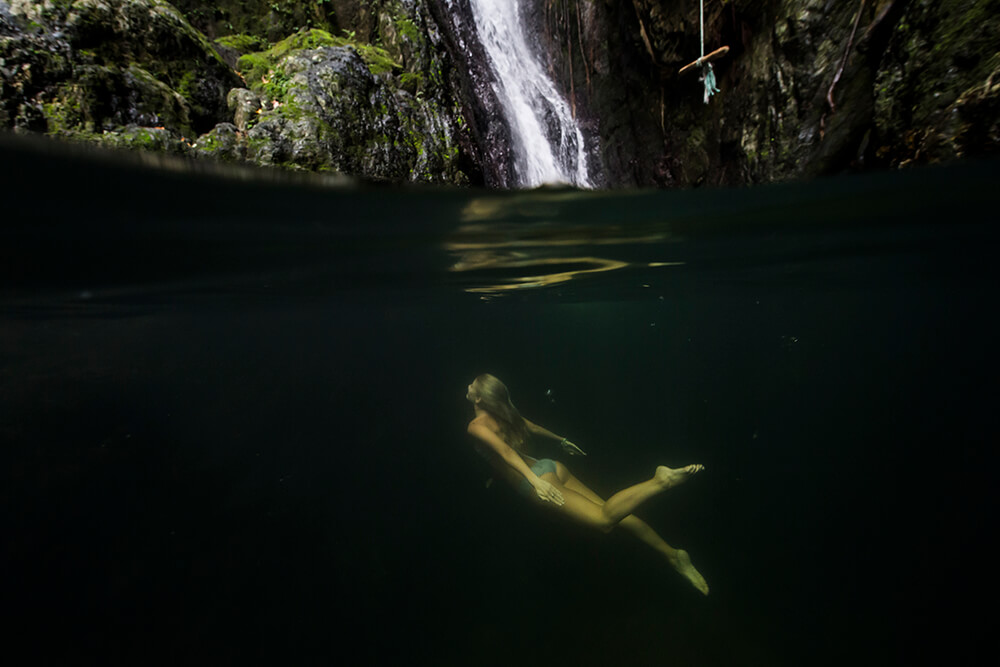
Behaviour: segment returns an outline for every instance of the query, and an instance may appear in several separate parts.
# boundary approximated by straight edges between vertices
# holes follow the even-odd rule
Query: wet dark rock
[[[4,62],[0,97],[3,101],[6,127],[84,138],[86,134],[107,131],[131,125],[161,127],[180,135],[205,131],[228,117],[225,94],[241,82],[200,33],[193,29],[176,9],[161,0],[78,0],[72,3],[0,2],[4,33],[0,38],[0,57]],[[40,124],[23,110],[34,106],[42,109],[45,123]]]
[[[235,35],[228,35],[217,39],[213,42],[213,46],[225,62],[232,68],[236,69],[239,58],[245,54],[267,50],[270,44],[265,40],[250,35],[239,34]]]
[[[387,84],[383,77],[373,74],[370,67],[352,47],[344,46],[289,51],[255,84],[263,98],[263,110],[257,123],[247,133],[248,159],[261,164],[286,166],[314,170],[331,170],[363,175],[372,179],[401,182],[455,183],[466,180],[458,167],[458,146],[454,138],[447,109]]]
[[[121,65],[134,62],[139,64],[159,80],[182,96],[188,106],[193,131],[207,130],[227,117],[226,93],[240,82],[205,37],[191,26],[173,6],[160,0],[76,0],[65,19],[65,31],[71,47],[78,53],[87,53],[94,62]]]
[[[990,155],[1000,152],[997,136],[998,80],[1000,74],[1000,0],[987,0],[936,2],[913,0],[899,16],[881,52],[875,87],[876,151],[881,159],[892,166],[950,160],[957,157]]]
[[[447,54],[425,7],[415,0],[372,0],[365,2],[224,2],[210,7],[180,2],[187,15],[163,0],[89,0],[38,2],[0,0],[0,128],[36,132],[114,147],[256,163],[302,170],[340,170],[374,179],[398,182],[466,183],[469,160],[461,155],[460,142],[470,145],[446,80]],[[332,7],[346,8],[356,7],[354,14],[345,11],[337,24]]]
[[[304,28],[318,28],[334,32],[337,28],[336,16],[343,5],[360,5],[357,0],[345,3],[341,0],[326,2],[314,0],[217,0],[211,3],[199,2],[195,0],[177,0],[173,3],[195,27],[211,39],[227,35],[244,34],[257,36],[271,42],[276,42]]]
[[[146,127],[131,125],[103,132],[92,140],[102,146],[109,148],[175,155],[187,155],[190,150],[190,145],[186,139],[181,137],[176,133],[161,127]]]
[[[209,132],[199,137],[192,146],[197,152],[216,159],[229,162],[243,162],[246,158],[246,143],[241,140],[240,133],[236,126],[230,123],[221,123]]]
[[[228,93],[227,100],[229,109],[233,114],[235,127],[241,132],[246,132],[256,120],[262,109],[262,103],[259,95],[245,88],[234,88]]]
[[[478,38],[467,0],[428,0],[428,7],[441,31],[443,41],[457,66],[449,71],[449,83],[454,97],[460,102],[465,131],[460,138],[463,142],[463,155],[469,156],[473,169],[481,173],[486,184],[495,187],[511,187],[517,182],[510,145],[511,131],[493,87],[493,77],[486,54]]]
[[[30,18],[15,13],[9,5],[0,0],[0,126],[30,131],[45,131],[46,126],[42,95],[53,83],[67,80],[72,74],[71,50],[65,39],[40,29]]]

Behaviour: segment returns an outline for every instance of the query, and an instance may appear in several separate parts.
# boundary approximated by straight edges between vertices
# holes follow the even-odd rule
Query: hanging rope
[[[710,97],[715,93],[720,92],[716,85],[716,80],[713,67],[711,63],[705,60],[704,19],[704,0],[700,0],[700,26],[701,46],[700,57],[697,62],[700,67],[702,72],[700,80],[704,82],[704,103],[708,104]]]
[[[680,69],[679,74],[683,74],[697,66],[701,72],[700,80],[704,83],[704,101],[706,105],[712,95],[720,91],[716,84],[716,79],[711,62],[725,55],[729,50],[728,46],[721,47],[705,55],[704,0],[700,0],[700,58]]]

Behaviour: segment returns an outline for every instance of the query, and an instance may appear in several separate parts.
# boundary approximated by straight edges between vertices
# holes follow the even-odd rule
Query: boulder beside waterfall
[[[242,23],[265,34],[227,36],[212,42],[174,6],[162,0],[77,0],[73,2],[0,1],[0,127],[102,145],[313,171],[336,171],[376,181],[467,184],[477,168],[461,155],[462,124],[449,95],[442,62],[412,2],[384,2],[381,47],[359,38],[354,31],[328,32],[335,25],[321,21],[313,3],[271,3],[275,6],[310,5],[306,21],[323,27],[303,28],[271,44],[266,38],[289,23]],[[207,15],[189,2],[191,15],[204,23]]]
[[[329,34],[314,29],[288,38],[297,42],[259,68],[253,59],[244,58],[240,61],[252,90],[233,90],[233,97],[259,107],[243,114],[244,158],[257,164],[298,167],[316,171],[337,171],[389,182],[464,183],[467,176],[458,168],[459,146],[446,109],[402,88],[394,88],[371,70],[375,67],[350,46],[340,45]],[[391,69],[393,64],[387,59],[381,66]],[[324,45],[313,48],[302,48],[309,43]]]

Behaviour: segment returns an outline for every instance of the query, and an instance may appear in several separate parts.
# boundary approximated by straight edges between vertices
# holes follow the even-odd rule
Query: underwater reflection
[[[626,256],[625,248],[660,244],[670,240],[670,235],[664,227],[652,228],[648,225],[626,227],[619,221],[575,224],[555,221],[572,219],[565,210],[595,198],[590,192],[541,190],[509,196],[478,198],[469,202],[462,213],[460,225],[445,243],[445,248],[455,259],[449,271],[464,274],[469,280],[465,292],[499,296],[510,291],[548,287],[596,274],[618,271],[631,267],[660,267],[682,265],[684,262],[637,262],[606,256],[596,256],[591,250],[596,246],[618,246]]]

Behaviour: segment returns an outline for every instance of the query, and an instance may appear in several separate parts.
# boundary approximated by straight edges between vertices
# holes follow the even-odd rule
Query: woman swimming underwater
[[[476,378],[468,388],[467,398],[475,407],[475,418],[468,424],[468,432],[476,438],[476,447],[500,476],[526,497],[541,505],[552,508],[573,520],[606,532],[619,525],[662,554],[673,568],[706,596],[710,590],[704,579],[692,564],[687,551],[672,548],[644,522],[631,514],[639,505],[656,495],[683,482],[703,469],[702,465],[690,465],[676,470],[660,465],[651,479],[619,491],[605,501],[574,477],[562,463],[551,459],[534,459],[523,452],[530,433],[556,440],[569,455],[586,455],[575,444],[522,417],[511,401],[506,386],[494,376],[485,373]]]

